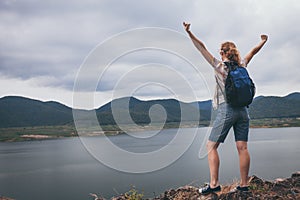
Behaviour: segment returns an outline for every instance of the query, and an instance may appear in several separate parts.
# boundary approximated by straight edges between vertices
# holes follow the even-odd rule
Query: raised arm
[[[266,35],[261,35],[261,39],[260,43],[256,46],[245,56],[244,60],[246,65],[250,62],[254,55],[257,54],[267,41],[268,40],[268,36]]]
[[[214,58],[212,54],[207,50],[203,42],[198,39],[190,30],[190,26],[191,24],[183,22],[183,25],[185,29],[192,41],[195,46],[200,52],[207,61],[208,62],[213,66]]]

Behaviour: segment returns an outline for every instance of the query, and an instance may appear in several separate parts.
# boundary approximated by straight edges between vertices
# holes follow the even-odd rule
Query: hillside
[[[56,125],[61,125],[70,123],[73,121],[72,114],[72,109],[62,104],[55,102],[44,102],[23,97],[13,96],[7,96],[9,97],[4,97],[0,99],[0,128],[13,127],[43,126]]]
[[[194,121],[199,113],[198,107],[193,104],[189,103],[183,103],[179,101],[174,99],[160,100],[156,100],[142,101],[132,97],[130,98],[125,98],[117,99],[107,104],[96,110],[98,118],[101,124],[106,125],[111,124],[115,124],[112,113],[112,106],[115,113],[116,111],[118,118],[118,122],[126,124],[131,122],[128,114],[132,119],[132,121],[138,124],[148,124],[151,122],[164,122],[166,117],[166,122]],[[129,106],[129,113],[128,112],[128,104]],[[204,120],[204,118],[201,119]]]
[[[200,113],[200,121],[209,121],[211,114],[211,101],[194,102],[190,103],[184,103],[174,99],[169,99],[142,101],[133,97],[127,97],[116,99],[95,110],[101,125],[112,125],[116,124],[112,114],[112,104],[119,123],[131,123],[128,117],[128,114],[136,124],[148,124],[151,122],[162,122],[166,118],[167,122],[177,123],[183,121],[194,121]],[[0,128],[17,127],[53,126],[73,124],[72,108],[66,106],[57,102],[50,101],[44,102],[23,97],[11,96],[0,98]],[[278,97],[270,96],[266,97],[262,96],[255,98],[249,109],[250,116],[252,119],[275,118],[293,118],[300,117],[300,93],[293,93],[283,97]],[[89,112],[83,109],[82,112]],[[127,108],[129,104],[129,114]]]
[[[300,113],[300,93],[293,93],[284,97],[276,97],[272,96],[266,97],[261,96],[256,98],[250,106],[249,109],[250,115],[252,119],[272,118],[289,117],[299,117]]]

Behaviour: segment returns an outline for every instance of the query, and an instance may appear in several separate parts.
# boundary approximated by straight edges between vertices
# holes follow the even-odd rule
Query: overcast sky
[[[215,85],[212,69],[198,53],[184,31],[181,22],[186,21],[191,23],[191,30],[203,41],[214,56],[219,58],[218,50],[221,43],[228,40],[236,42],[242,56],[260,42],[260,34],[269,34],[269,40],[262,50],[256,55],[249,65],[249,71],[257,87],[257,95],[270,95],[283,96],[296,91],[300,91],[299,85],[300,81],[299,75],[300,29],[299,23],[300,15],[300,2],[296,0],[205,0],[159,0],[83,0],[0,0],[0,96],[17,95],[28,97],[45,101],[52,100],[58,101],[69,106],[73,106],[73,90],[74,84],[79,76],[81,86],[78,92],[83,98],[92,94],[95,98],[95,104],[75,105],[75,107],[91,108],[100,106],[114,98],[133,95],[141,99],[174,98],[185,101],[202,100],[211,99]],[[91,56],[98,57],[92,61],[96,63],[97,69],[86,68],[85,63],[91,60]],[[97,85],[93,83],[97,76]],[[91,86],[84,85],[92,82]],[[91,89],[94,85],[95,91]],[[106,58],[107,62],[103,63]]]

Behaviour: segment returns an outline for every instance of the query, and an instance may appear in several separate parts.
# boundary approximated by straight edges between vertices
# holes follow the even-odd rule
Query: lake
[[[207,161],[207,157],[199,158],[199,151],[205,137],[208,128],[200,128],[187,151],[171,164],[158,170],[145,173],[132,173],[122,172],[104,165],[96,159],[95,155],[91,155],[84,145],[88,142],[102,141],[105,137],[89,137],[82,140],[78,137],[53,140],[33,141],[9,143],[0,143],[0,195],[11,197],[20,200],[35,200],[39,199],[48,200],[59,200],[70,199],[74,200],[93,199],[88,193],[96,193],[106,198],[120,194],[130,190],[133,186],[147,197],[153,197],[170,188],[175,188],[188,184],[199,186],[205,182],[209,181],[209,171]],[[288,177],[294,172],[300,170],[300,128],[271,128],[269,129],[251,129],[249,136],[249,148],[251,159],[250,175],[254,174],[268,180],[280,177]],[[109,137],[110,142],[123,149],[137,154],[152,151],[156,152],[170,142],[176,135],[178,129],[167,129],[153,136],[151,131],[140,133],[141,138],[134,138],[125,134]],[[219,150],[221,162],[220,169],[220,180],[223,185],[239,178],[238,157],[233,138],[232,131],[224,144],[220,146]],[[179,148],[192,138],[196,129],[191,128],[181,129],[185,134],[186,140],[182,139],[174,144]],[[155,165],[157,161],[155,158],[139,163],[134,160],[128,160],[136,168]],[[119,156],[100,148],[100,150],[115,160],[120,160],[120,170],[123,166],[124,160]],[[153,137],[145,137],[150,135]]]

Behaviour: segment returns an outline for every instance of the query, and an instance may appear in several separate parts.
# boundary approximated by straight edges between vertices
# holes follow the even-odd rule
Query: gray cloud
[[[296,91],[300,81],[297,75],[299,71],[297,54],[300,49],[298,18],[300,14],[300,4],[295,0],[268,0],[264,1],[254,0],[239,1],[235,0],[221,1],[201,1],[197,0],[189,1],[153,1],[147,0],[143,1],[131,0],[118,1],[114,0],[71,0],[64,1],[54,0],[25,0],[21,1],[9,0],[2,0],[0,4],[0,76],[8,79],[35,80],[42,87],[57,87],[72,91],[75,76],[80,65],[95,46],[112,36],[128,29],[154,26],[168,28],[184,33],[181,23],[185,20],[192,23],[192,30],[198,37],[204,41],[210,51],[217,57],[220,43],[227,40],[235,41],[239,48],[242,55],[246,54],[251,48],[259,42],[260,33],[266,33],[270,36],[270,40],[259,54],[250,63],[249,70],[259,87],[262,94],[267,93],[277,95],[285,94],[291,91]],[[98,86],[99,92],[111,91],[116,82],[124,72],[125,68],[154,62],[171,66],[197,84],[197,77],[193,76],[193,71],[181,71],[184,64],[180,58],[167,53],[140,51],[118,60],[112,67],[111,72]],[[190,42],[190,49],[188,53],[206,79],[208,85],[213,89],[214,83],[212,69],[200,55]],[[115,45],[107,49],[103,56],[110,56],[119,49],[137,41],[143,41],[145,35],[135,35],[134,37],[124,38],[120,41],[115,41]],[[183,41],[177,41],[167,35],[160,35],[152,44],[185,45]],[[283,85],[289,91],[285,92],[271,87],[264,87],[268,84]],[[162,95],[161,91],[153,88],[153,96]],[[153,76],[162,80],[166,78],[163,74],[154,74]],[[134,83],[138,78],[131,77],[126,84]],[[149,96],[152,89],[148,87],[149,91],[140,93]]]

